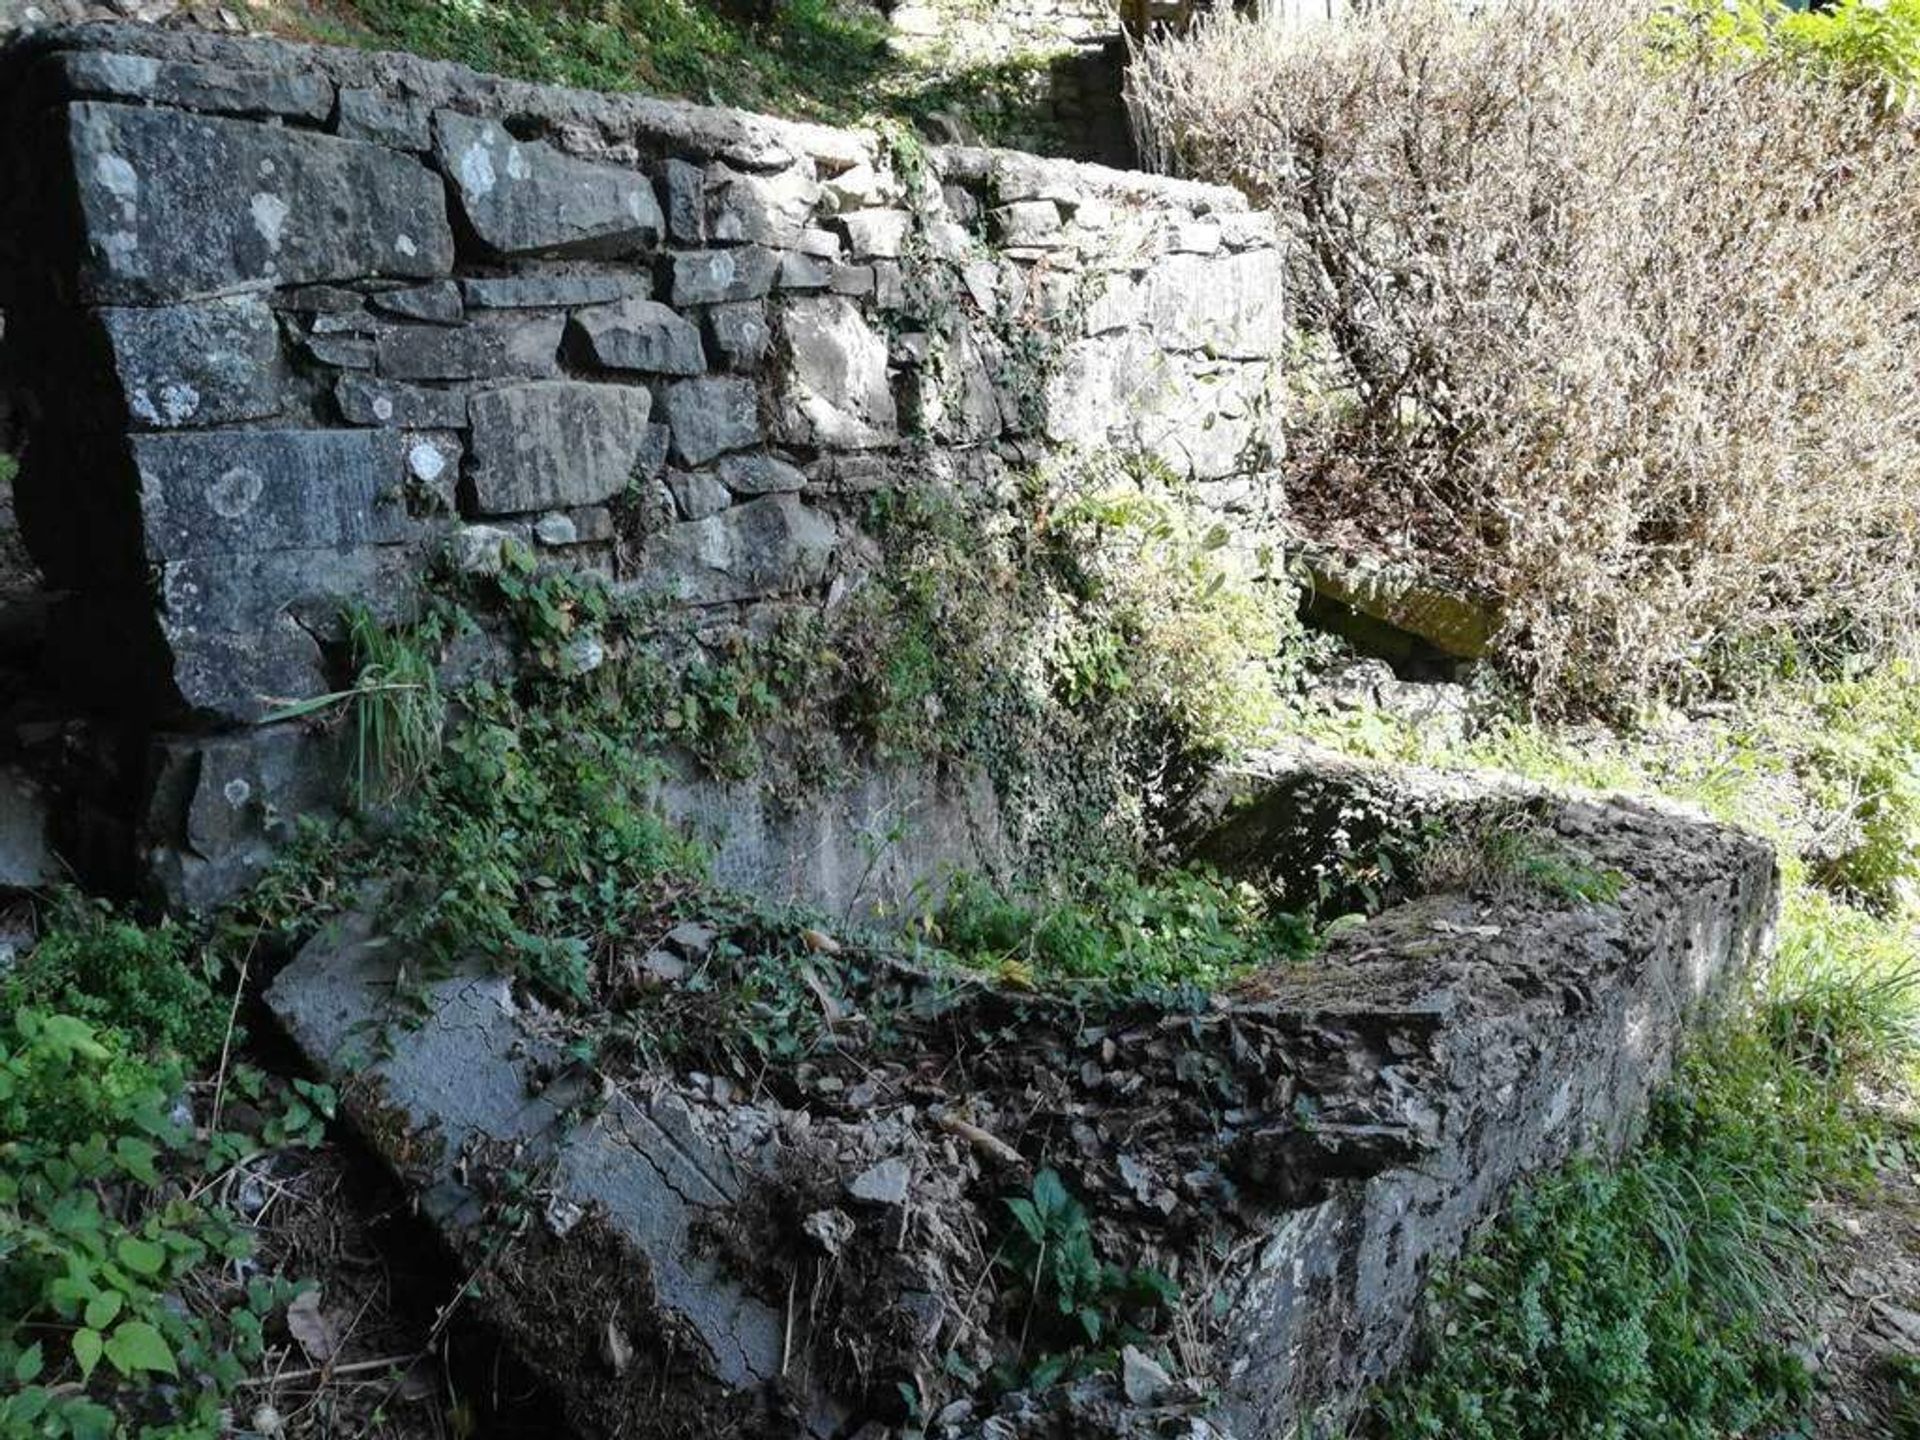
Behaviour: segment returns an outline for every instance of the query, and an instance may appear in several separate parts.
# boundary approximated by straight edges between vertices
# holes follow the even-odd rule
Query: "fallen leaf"
[[[288,1307],[286,1319],[288,1331],[315,1364],[324,1364],[332,1359],[338,1348],[338,1338],[332,1326],[320,1308],[320,1291],[310,1290],[295,1298]]]
[[[624,1375],[631,1365],[634,1357],[633,1349],[614,1317],[610,1315],[601,1338],[601,1358],[614,1372],[616,1376]]]

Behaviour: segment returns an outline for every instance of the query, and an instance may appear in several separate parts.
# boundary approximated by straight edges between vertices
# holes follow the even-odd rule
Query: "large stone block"
[[[638,387],[568,381],[545,381],[475,394],[470,403],[472,479],[478,507],[487,514],[515,513],[600,503],[621,492],[634,473],[649,439],[650,393]]]
[[[229,292],[352,277],[432,277],[449,272],[454,254],[442,184],[419,162],[374,145],[301,131],[162,110],[86,101],[69,107],[67,127],[86,250],[79,261],[82,297],[93,302],[150,305]]]
[[[715,604],[802,593],[823,580],[838,537],[831,520],[790,493],[766,496],[722,510],[704,519],[672,525],[648,542],[642,587],[673,594],[691,604]]]
[[[344,800],[344,729],[321,729],[290,723],[219,736],[164,736],[151,745],[145,805],[138,823],[138,842],[145,858],[146,880],[172,904],[192,910],[207,909],[235,896],[260,875],[303,818],[330,815]]]
[[[401,380],[435,380],[540,378],[556,374],[565,317],[541,314],[523,319],[511,316],[491,317],[461,326],[415,325],[390,330],[380,336],[374,352],[380,375]]]
[[[1158,344],[1170,350],[1197,350],[1226,358],[1271,358],[1282,354],[1286,344],[1284,261],[1277,250],[1256,250],[1221,256],[1174,254],[1160,258],[1148,271],[1143,282],[1145,319]]]
[[[668,279],[668,295],[672,305],[679,306],[745,301],[768,295],[782,260],[776,252],[763,247],[751,246],[735,249],[681,252],[672,255]]]
[[[349,424],[423,429],[461,429],[467,425],[468,397],[466,390],[432,388],[350,374],[339,377],[333,393],[342,418]]]
[[[665,225],[649,179],[635,171],[574,159],[541,142],[517,142],[502,124],[442,110],[435,115],[435,158],[454,189],[464,218],[481,245],[494,256],[615,256],[639,253],[660,243]]]
[[[200,559],[296,548],[373,545],[406,539],[411,530],[399,497],[403,474],[399,435],[389,431],[234,430],[208,432],[143,434],[131,438],[147,555],[154,561]]]
[[[747,174],[716,161],[705,174],[706,238],[719,242],[748,242],[784,248],[796,246],[809,225],[819,197],[819,187],[809,163],[798,164],[772,175]]]
[[[260,298],[240,297],[162,308],[104,308],[97,313],[112,354],[122,396],[133,424],[158,428],[212,425],[271,416],[282,409],[284,377],[280,363],[278,326],[270,308]]]
[[[55,61],[65,93],[71,97],[125,100],[247,117],[282,117],[311,121],[324,121],[333,109],[334,87],[325,76],[309,71],[241,68],[176,61],[102,51],[78,51],[59,55]]]
[[[601,368],[683,376],[702,374],[707,366],[698,328],[662,303],[643,299],[633,299],[576,311],[569,322],[569,336],[580,353]]]
[[[672,439],[672,454],[681,464],[699,466],[728,451],[742,449],[758,443],[762,437],[756,388],[750,380],[727,378],[704,378],[680,381],[665,390],[665,408]]]
[[[410,546],[328,546],[316,548],[198,556],[161,565],[158,575],[160,633],[170,659],[172,684],[185,707],[224,722],[256,723],[290,702],[328,693],[348,677],[329,671],[327,646],[343,643],[342,615],[350,604],[387,618],[402,616],[410,607],[420,555]]]
[[[887,341],[865,321],[858,307],[839,295],[790,300],[780,314],[788,364],[783,384],[780,415],[783,437],[794,443],[858,449],[888,447],[898,441],[898,416],[889,380]]]

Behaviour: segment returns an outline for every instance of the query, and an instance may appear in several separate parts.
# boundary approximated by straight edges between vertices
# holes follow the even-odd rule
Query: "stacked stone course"
[[[431,564],[497,534],[717,615],[772,602],[820,601],[874,552],[857,533],[863,492],[938,478],[974,487],[1063,449],[1149,451],[1225,509],[1260,497],[1274,445],[1273,361],[1284,339],[1275,230],[1231,191],[1005,152],[945,147],[899,165],[874,136],[671,102],[530,87],[419,59],[105,25],[38,34],[0,58],[0,93],[9,96],[7,294],[12,394],[32,417],[17,501],[27,541],[61,599],[48,646],[58,681],[116,723],[128,775],[110,806],[135,831],[144,871],[195,904],[217,898],[248,876],[288,817],[324,803],[334,776],[311,730],[263,721],[342,684],[341,617],[348,605],[405,617]]]

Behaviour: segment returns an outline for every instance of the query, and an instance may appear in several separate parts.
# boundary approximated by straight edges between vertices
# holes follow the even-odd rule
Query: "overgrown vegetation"
[[[1908,1122],[1878,1102],[1904,1094],[1920,1051],[1920,947],[1909,889],[1882,881],[1920,846],[1920,813],[1901,804],[1905,775],[1920,759],[1920,714],[1913,709],[1911,668],[1898,664],[1842,681],[1784,683],[1759,700],[1716,718],[1675,718],[1632,734],[1497,722],[1466,744],[1372,714],[1349,715],[1316,727],[1322,738],[1366,754],[1431,764],[1499,767],[1553,782],[1676,797],[1768,836],[1779,846],[1785,889],[1777,960],[1746,1004],[1698,1040],[1651,1117],[1645,1140],[1615,1166],[1586,1160],[1536,1186],[1434,1294],[1424,1366],[1382,1398],[1375,1418],[1384,1436],[1409,1437],[1801,1434],[1815,1382],[1802,1357],[1817,1231],[1811,1206],[1822,1195],[1871,1192],[1876,1168],[1903,1155]],[[1891,1380],[1888,1406],[1905,1403]]]
[[[221,1433],[226,1408],[266,1354],[265,1324],[299,1292],[290,1279],[249,1272],[250,1241],[217,1196],[236,1166],[259,1156],[263,1145],[311,1142],[331,1093],[311,1084],[294,1102],[307,1120],[278,1115],[248,1133],[219,1127],[229,1006],[210,987],[197,961],[206,937],[167,923],[144,929],[86,901],[65,900],[56,908],[46,936],[0,984],[0,1378],[0,1434],[56,1440],[99,1440],[116,1435],[178,1440]],[[247,1081],[251,1099],[268,1109],[290,1090],[254,1071]]]
[[[1855,61],[1910,24],[1910,11],[1859,5],[1824,17],[1767,15],[1742,29],[1767,43],[1729,45],[1713,24],[1653,26],[1653,7],[1550,0],[1489,7],[1393,0],[1336,25],[1288,25],[1225,17],[1148,49],[1133,72],[1135,102],[1163,165],[1241,186],[1280,209],[1297,235],[1291,293],[1300,334],[1287,461],[1288,496],[1299,525],[1320,543],[1380,555],[1481,599],[1497,616],[1496,654],[1542,707],[1626,715],[1651,696],[1687,697],[1762,682],[1786,659],[1893,653],[1909,645],[1920,537],[1912,477],[1920,460],[1920,374],[1912,364],[1920,279],[1905,252],[1920,219],[1910,114],[1885,99],[1909,59]]]
[[[961,116],[993,144],[1016,136],[1042,146],[1052,131],[1043,83],[1053,55],[1045,51],[901,53],[888,43],[892,32],[881,9],[852,0],[622,0],[594,5],[567,0],[354,0],[325,10],[283,5],[279,23],[322,40],[379,45],[537,82],[611,91],[636,91],[848,125],[884,116],[914,121],[938,115]]]

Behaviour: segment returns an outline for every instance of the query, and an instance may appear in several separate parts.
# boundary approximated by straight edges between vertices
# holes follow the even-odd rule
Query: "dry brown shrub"
[[[1913,126],[1869,95],[1820,86],[1764,60],[1733,62],[1682,43],[1654,54],[1647,8],[1594,0],[1510,0],[1470,10],[1438,0],[1377,0],[1347,23],[1298,26],[1226,17],[1146,48],[1132,71],[1133,103],[1147,151],[1166,169],[1241,186],[1291,222],[1296,359],[1288,496],[1298,524],[1312,536],[1406,559],[1485,596],[1503,615],[1498,651],[1545,706],[1621,710],[1652,694],[1685,695],[1740,680],[1792,651],[1900,648],[1912,622],[1920,525],[1920,266],[1920,177]]]

